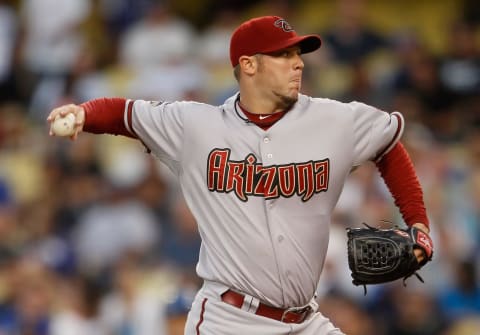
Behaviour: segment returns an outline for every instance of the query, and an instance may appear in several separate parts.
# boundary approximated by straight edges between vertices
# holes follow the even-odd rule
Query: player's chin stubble
[[[291,96],[284,95],[274,92],[278,99],[278,101],[277,103],[279,108],[283,110],[287,110],[291,109],[298,99],[298,94],[295,94]]]

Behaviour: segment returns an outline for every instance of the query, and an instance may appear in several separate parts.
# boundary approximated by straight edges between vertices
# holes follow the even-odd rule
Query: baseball
[[[60,115],[56,117],[51,127],[53,132],[56,136],[70,136],[74,134],[75,124],[75,115],[72,113],[70,113],[63,117],[60,116]]]

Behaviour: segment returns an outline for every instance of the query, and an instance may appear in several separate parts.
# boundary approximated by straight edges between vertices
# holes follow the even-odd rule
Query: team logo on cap
[[[287,32],[291,32],[295,30],[292,27],[286,20],[283,19],[279,19],[274,22],[274,26],[280,28],[284,31]]]

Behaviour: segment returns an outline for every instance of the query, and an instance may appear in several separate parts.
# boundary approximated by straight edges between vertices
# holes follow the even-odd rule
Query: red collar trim
[[[256,114],[249,112],[241,105],[239,101],[238,100],[238,105],[247,118],[253,123],[265,130],[266,130],[274,124],[284,116],[288,111],[284,111],[278,112],[271,114]]]

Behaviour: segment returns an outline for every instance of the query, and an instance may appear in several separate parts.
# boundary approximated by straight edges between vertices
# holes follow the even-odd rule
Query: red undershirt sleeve
[[[102,134],[104,133],[116,135],[121,135],[133,138],[138,138],[128,130],[125,125],[125,116],[127,100],[123,98],[101,98],[99,99],[94,99],[81,104],[85,111],[85,123],[83,129],[84,131],[97,134]],[[127,113],[131,113],[131,107],[134,103],[130,103]]]
[[[402,143],[398,142],[388,153],[384,155],[380,161],[375,163],[381,175],[392,195],[396,205],[399,209],[406,224],[410,226],[416,223],[422,223],[428,227],[429,223],[423,199],[423,192],[414,169],[413,164],[407,152]]]

